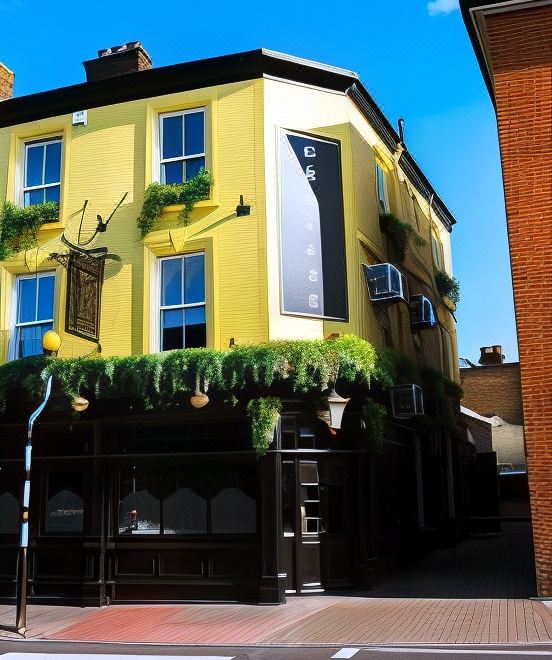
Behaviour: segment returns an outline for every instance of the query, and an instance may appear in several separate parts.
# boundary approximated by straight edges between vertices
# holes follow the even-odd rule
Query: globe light
[[[72,406],[74,410],[78,412],[82,412],[86,410],[87,409],[89,405],[89,401],[83,397],[79,396],[74,397],[74,398],[72,402]]]
[[[42,342],[43,349],[46,354],[52,355],[56,355],[60,347],[62,342],[61,338],[59,334],[53,330],[49,330],[43,335]]]

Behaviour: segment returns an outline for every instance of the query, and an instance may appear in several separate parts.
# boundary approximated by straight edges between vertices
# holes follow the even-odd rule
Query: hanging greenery
[[[142,239],[152,230],[156,220],[161,216],[164,207],[172,205],[185,205],[180,217],[181,224],[186,225],[191,211],[196,202],[206,199],[209,195],[210,188],[213,184],[212,174],[202,168],[196,176],[181,184],[167,184],[153,183],[149,185],[144,194],[144,199],[142,209],[137,221],[137,225],[140,230]]]
[[[273,440],[275,430],[282,407],[281,399],[274,397],[260,397],[262,398],[251,399],[247,405],[247,412],[252,424],[252,433],[253,445],[259,455],[263,455],[266,453]]]
[[[31,249],[37,246],[39,230],[43,224],[58,221],[59,217],[59,205],[53,201],[22,208],[9,201],[5,201],[0,210],[0,261],[8,259],[21,251]]]
[[[435,273],[435,278],[437,289],[441,297],[448,297],[456,306],[459,302],[460,298],[460,282],[454,277],[449,276],[446,272],[441,270]]]
[[[384,421],[388,411],[384,405],[376,402],[372,399],[367,398],[364,403],[363,408],[363,417],[367,430],[369,439],[377,451],[381,451],[383,446],[384,432]]]
[[[396,216],[391,213],[380,214],[380,230],[389,237],[394,251],[397,262],[402,263],[406,256],[406,249],[410,240],[419,247],[423,247],[427,246],[427,241],[419,235],[409,223],[399,220]]]

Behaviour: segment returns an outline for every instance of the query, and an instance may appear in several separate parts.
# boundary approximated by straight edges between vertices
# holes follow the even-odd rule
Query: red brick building
[[[463,16],[484,77],[496,108],[503,174],[520,358],[520,366],[538,589],[541,596],[552,596],[552,2],[548,0],[461,0]]]

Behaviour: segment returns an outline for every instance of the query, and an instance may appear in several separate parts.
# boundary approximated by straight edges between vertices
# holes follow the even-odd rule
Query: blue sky
[[[141,40],[156,66],[264,47],[356,70],[393,125],[401,115],[405,120],[405,143],[458,220],[453,233],[453,269],[462,286],[462,299],[457,313],[460,355],[477,361],[480,345],[502,344],[507,361],[518,359],[501,177],[494,113],[455,0],[382,2],[373,0],[350,0],[346,2],[281,0],[277,3],[164,0],[156,4],[142,0],[83,3],[66,0],[0,0],[0,60],[16,73],[16,95],[22,95],[84,81],[83,60],[94,58],[98,49],[133,40]]]

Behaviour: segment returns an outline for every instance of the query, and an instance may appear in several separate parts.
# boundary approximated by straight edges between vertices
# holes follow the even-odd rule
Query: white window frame
[[[20,198],[20,206],[25,208],[25,193],[37,190],[44,190],[48,188],[60,186],[60,204],[61,202],[61,184],[63,165],[63,136],[54,136],[52,137],[44,137],[36,139],[26,140],[24,143],[22,176]],[[61,147],[59,181],[57,182],[35,186],[26,186],[27,174],[28,152],[29,148],[49,145],[53,143],[60,143]],[[44,180],[45,176],[46,159],[44,156],[43,163],[42,179]]]
[[[206,328],[207,326],[207,311],[206,294],[204,298],[203,302],[174,305],[162,305],[162,262],[170,260],[180,259],[183,261],[187,258],[195,256],[203,256],[204,262],[204,268],[203,273],[205,294],[207,293],[206,285],[205,252],[200,250],[200,251],[157,258],[157,273],[156,322],[156,330],[155,344],[157,348],[157,352],[166,352],[162,346],[162,313],[165,311],[198,307],[205,307]],[[182,294],[184,298],[185,286],[185,269],[182,269]],[[183,348],[187,348],[184,344]]]
[[[442,245],[440,239],[435,231],[432,231],[431,242],[432,254],[435,265],[440,269],[444,269],[444,265]]]
[[[386,176],[386,172],[384,168],[376,161],[376,187],[378,210],[379,213],[389,213],[389,206],[387,186]],[[381,200],[380,195],[380,172],[383,185],[383,200]],[[384,209],[383,211],[380,207],[380,202],[383,201]]]
[[[26,275],[16,275],[14,279],[12,314],[11,313],[12,321],[10,325],[14,329],[8,352],[8,360],[12,360],[19,359],[18,350],[19,328],[41,325],[45,323],[52,323],[54,326],[55,306],[56,278],[56,271],[42,271],[37,273]],[[52,318],[48,319],[44,319],[28,322],[18,322],[19,294],[19,281],[27,279],[39,279],[53,275],[54,281],[54,288],[53,311]],[[36,317],[38,314],[38,285],[35,305]]]
[[[157,178],[160,183],[164,184],[163,165],[172,162],[184,162],[189,160],[203,157],[206,162],[206,149],[205,145],[206,139],[206,121],[207,117],[205,105],[200,107],[192,108],[180,111],[161,113],[158,116],[158,129],[157,162]],[[163,119],[170,117],[181,116],[183,117],[188,114],[193,114],[199,112],[203,112],[203,151],[199,153],[170,158],[163,158],[162,150],[163,146]],[[183,118],[183,151],[185,151],[185,121]]]

